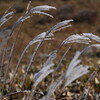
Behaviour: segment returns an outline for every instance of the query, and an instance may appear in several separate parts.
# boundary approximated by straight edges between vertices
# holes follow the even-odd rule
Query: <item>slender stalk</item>
[[[88,88],[87,92],[84,98],[84,100],[86,100],[87,97],[90,90],[90,88]]]
[[[30,94],[32,95],[28,96],[29,97],[25,100],[33,100],[34,95],[36,88],[37,87],[34,87],[31,92]]]
[[[93,71],[90,76],[86,83],[82,93],[81,94],[78,100],[81,100],[84,96],[84,92],[88,83],[90,82],[95,75],[96,73],[96,71]]]
[[[26,51],[29,47],[29,46],[28,44],[24,50],[21,55],[15,68],[15,69],[12,79],[10,83],[10,86],[9,91],[11,91],[12,85],[14,81],[15,77],[16,74],[19,67],[21,61]]]
[[[5,76],[4,77],[4,81],[3,85],[2,90],[3,91],[6,83],[8,72],[10,65],[13,53],[14,49],[18,36],[20,30],[22,25],[19,27],[18,33],[17,31],[16,37],[11,48],[11,49],[8,59],[8,63],[6,69]]]
[[[96,96],[96,100],[99,100],[100,98],[100,93]]]
[[[30,92],[30,90],[24,90],[22,91],[21,91],[10,93],[1,97],[0,100],[2,97],[2,99],[9,96],[20,94],[22,93],[22,94],[26,93],[29,94]],[[35,93],[39,94],[43,94],[40,92],[35,91]]]
[[[3,51],[3,54],[1,64],[0,72],[2,72],[3,66],[4,66],[4,62],[7,50],[8,44],[8,40],[10,39],[7,39],[7,42],[5,47]]]
[[[90,89],[93,87],[89,87],[91,88],[88,88],[87,92],[84,98],[84,100],[87,100],[87,97],[90,91]]]
[[[1,97],[2,98],[3,98],[14,95],[24,93],[29,93],[31,91],[29,90],[23,90],[25,91],[21,91],[10,93]]]
[[[72,47],[69,47],[65,52],[61,59],[60,60],[55,70],[53,71],[56,71],[60,69],[60,66],[63,60],[70,49]]]
[[[32,55],[32,56],[26,70],[26,72],[24,76],[23,81],[21,86],[23,89],[23,86],[26,80],[26,78],[28,74],[28,72],[31,66],[34,59],[36,55],[38,50],[42,44],[42,42],[43,42],[45,38],[43,38],[39,43],[36,48],[33,54]],[[46,38],[46,35],[45,36]]]

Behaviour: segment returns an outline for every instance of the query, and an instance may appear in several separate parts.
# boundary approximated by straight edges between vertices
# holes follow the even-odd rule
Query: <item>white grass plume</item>
[[[66,76],[68,76],[76,65],[78,65],[81,61],[82,60],[78,60],[79,56],[80,56],[81,52],[77,51],[71,62],[68,67],[68,68],[66,72]]]
[[[12,28],[12,30],[15,28],[20,24],[31,17],[32,16],[27,15],[23,15],[25,16],[22,16],[19,18],[18,19],[15,23]]]
[[[0,31],[0,38],[4,39],[4,40],[8,38],[10,35],[12,31],[11,29],[7,28],[2,28]]]
[[[70,27],[72,25],[68,25],[69,23],[73,21],[73,19],[68,19],[70,20],[65,20],[58,23],[49,30],[49,32],[50,30],[52,34],[53,33],[57,31],[61,31],[59,30],[63,29],[67,27]]]
[[[51,9],[57,9],[55,7],[46,5],[41,5],[43,6],[37,6],[30,9],[30,12],[33,13],[36,11],[49,11]]]
[[[65,73],[64,78],[64,82],[65,80],[64,86],[67,86],[68,85],[75,80],[81,76],[83,76],[83,75],[88,73],[89,71],[88,70],[89,66],[85,66],[85,67],[81,64],[79,63],[82,61],[78,60],[79,55],[80,57],[81,52],[77,51],[74,57],[69,65],[69,66]]]
[[[34,11],[33,13],[45,15],[50,17],[53,18],[53,16],[47,13],[39,11]]]
[[[82,34],[92,40],[94,40],[100,43],[100,37],[96,35],[95,35],[92,33],[84,33]]]
[[[37,36],[31,41],[30,40],[29,45],[31,45],[37,42],[41,41],[41,39],[43,39],[46,34],[46,32],[44,32],[42,33]],[[47,35],[45,39],[46,40],[52,40],[53,38],[52,39],[53,35],[52,33],[48,35]]]
[[[62,45],[70,43],[78,43],[89,44],[91,42],[90,39],[82,34],[78,35],[80,34],[74,34],[76,35],[72,35],[65,39],[62,43]]]
[[[41,5],[43,6],[37,6],[30,9],[30,13],[33,13],[31,14],[36,13],[46,15],[53,18],[53,16],[47,13],[41,11],[49,11],[51,9],[57,9],[55,7],[46,5]]]
[[[40,82],[49,74],[55,70],[51,69],[52,66],[54,66],[53,60],[57,57],[56,56],[57,51],[56,51],[52,52],[52,53],[45,63],[44,63],[43,67],[39,72],[35,74],[33,81],[35,82],[34,84],[35,88],[38,84]]]
[[[81,54],[87,51],[88,51],[89,48],[95,47],[96,49],[100,49],[100,44],[93,44],[91,45],[90,45],[82,50]]]
[[[14,16],[11,16],[15,13],[14,12],[10,12],[8,13],[7,13],[0,18],[0,27],[9,20]]]
[[[65,81],[64,86],[67,86],[72,82],[78,78],[88,73],[89,72],[88,68],[90,67],[88,66],[84,66],[80,64],[81,65],[79,65],[73,69],[72,70],[70,74],[68,76],[66,72],[65,77]]]

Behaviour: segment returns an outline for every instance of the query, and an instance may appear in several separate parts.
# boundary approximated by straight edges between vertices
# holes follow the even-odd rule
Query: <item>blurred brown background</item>
[[[39,54],[40,55],[37,55],[37,59],[40,59],[35,62],[41,62],[40,57],[42,60],[43,55],[48,53],[53,50],[56,49],[65,38],[72,34],[91,33],[93,33],[99,36],[100,36],[100,0],[32,0],[31,6],[34,7],[40,5],[48,5],[53,6],[57,8],[56,10],[50,10],[49,13],[54,16],[54,18],[50,18],[46,16],[42,15],[34,14],[32,18],[26,21],[23,25],[20,31],[20,34],[15,48],[14,59],[12,60],[16,61],[18,60],[21,53],[25,47],[29,42],[31,40],[37,35],[42,32],[46,31],[52,27],[54,25],[59,22],[63,20],[70,19],[70,18],[74,19],[74,22],[70,23],[72,24],[72,27],[65,29],[59,32],[55,33],[55,40],[47,42],[44,42],[42,49],[40,49]],[[0,0],[0,16],[2,16],[7,9],[12,6],[12,10],[15,10],[16,12],[16,13],[13,18],[4,25],[2,26],[5,27],[12,27],[12,26],[17,19],[23,14],[27,6],[29,0]],[[27,51],[26,56],[27,59],[24,59],[23,62],[25,64],[30,57],[31,55],[31,51],[32,53],[34,49],[31,49],[36,47],[37,46],[34,46]],[[72,48],[71,50],[72,52],[78,50],[82,50],[85,46],[86,45],[82,45],[82,46],[78,44],[78,45],[75,44]],[[11,38],[11,44],[8,44],[11,46],[13,40],[14,34]],[[64,51],[66,46],[62,48],[62,52]],[[18,29],[16,27],[15,34]],[[58,58],[61,57],[62,53],[61,53]],[[2,27],[0,28],[1,30],[2,28]]]

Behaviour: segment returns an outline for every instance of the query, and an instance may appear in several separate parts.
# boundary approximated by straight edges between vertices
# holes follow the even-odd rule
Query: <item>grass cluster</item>
[[[99,88],[100,84],[100,83],[96,75],[98,76],[99,70],[99,65],[97,69],[98,70],[93,70],[92,74],[89,74],[90,71],[89,68],[91,67],[82,63],[81,56],[91,48],[100,49],[100,37],[92,33],[73,34],[65,38],[59,45],[55,50],[50,51],[50,52],[51,53],[42,55],[44,60],[39,62],[42,63],[38,66],[34,65],[34,63],[37,59],[38,51],[39,53],[40,48],[44,48],[42,46],[44,42],[55,41],[55,33],[62,30],[63,29],[68,28],[72,26],[71,23],[75,20],[71,19],[62,21],[58,23],[45,32],[41,33],[35,37],[28,43],[22,52],[20,56],[16,62],[14,69],[12,71],[11,62],[12,60],[14,55],[13,54],[16,47],[16,43],[18,40],[20,36],[20,32],[22,28],[23,25],[27,23],[24,22],[26,21],[32,17],[33,17],[33,14],[40,14],[53,18],[53,16],[43,11],[48,11],[51,9],[56,9],[55,7],[46,5],[39,6],[33,7],[31,6],[31,2],[29,2],[27,6],[26,10],[14,23],[12,27],[10,28],[6,28],[2,26],[7,22],[11,20],[16,12],[15,11],[11,11],[12,6],[6,10],[4,15],[0,18],[0,27],[3,27],[0,32],[0,37],[2,40],[0,47],[1,52],[1,56],[0,77],[0,96],[1,100],[4,99],[8,99],[8,100],[12,99],[23,100],[53,100],[57,99],[57,100],[61,99],[68,100],[68,96],[70,100],[77,99],[82,100],[91,99],[91,100],[95,99],[99,100],[100,94],[98,90],[93,90],[93,86],[90,84],[92,79],[95,79],[95,83]],[[62,66],[62,63],[66,61],[67,63],[66,57],[70,51],[73,47],[74,46],[79,44],[81,44],[80,46],[86,45],[85,46],[85,48],[81,51],[77,51],[72,58],[70,62],[68,60],[67,68],[66,65]],[[88,77],[87,79],[83,77],[84,81],[86,81],[86,85],[84,87],[84,84],[79,85],[81,81],[74,81],[77,79],[88,73]],[[66,47],[59,61],[58,60],[56,64],[57,57],[61,51],[63,47]],[[25,57],[29,58],[28,59],[24,65],[22,63],[22,59]],[[30,57],[27,57],[28,51],[31,47],[32,54],[30,54]],[[72,93],[68,91],[71,90],[69,91],[76,90],[74,94],[70,94]],[[12,44],[9,50],[9,43],[12,42]],[[72,86],[75,86],[76,89],[73,88],[71,89]],[[20,50],[20,46],[24,46],[22,45],[18,45]],[[14,39],[12,41],[12,35]],[[67,86],[71,86],[68,89]],[[53,44],[48,44],[51,45]],[[78,94],[77,92],[78,89]]]

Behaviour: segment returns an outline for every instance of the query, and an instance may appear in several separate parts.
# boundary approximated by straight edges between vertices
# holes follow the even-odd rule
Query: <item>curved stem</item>
[[[2,72],[3,66],[4,66],[4,62],[7,50],[9,39],[8,39],[5,47],[3,53],[1,64],[0,72]]]
[[[26,80],[26,78],[28,74],[28,73],[33,61],[34,61],[35,55],[36,57],[37,52],[42,44],[44,40],[48,34],[48,31],[47,33],[44,37],[39,43],[35,49],[34,53],[33,53],[29,63],[27,67],[26,72],[24,76],[23,81],[21,86],[23,89],[24,84]]]
[[[6,83],[8,72],[10,65],[13,53],[14,49],[18,36],[20,30],[22,25],[19,27],[18,33],[17,31],[16,37],[12,45],[10,53],[8,59],[8,63],[6,69],[5,76],[4,77],[4,81],[3,85],[2,90],[3,91],[6,84]]]
[[[24,50],[21,55],[15,68],[15,69],[12,79],[10,83],[10,86],[9,91],[11,91],[13,82],[14,82],[15,76],[19,67],[21,61],[26,51],[29,47],[29,46],[28,44]]]

